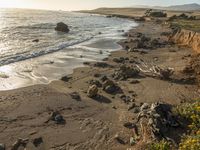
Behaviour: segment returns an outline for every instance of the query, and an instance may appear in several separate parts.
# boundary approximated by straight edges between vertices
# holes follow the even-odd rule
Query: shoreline
[[[117,25],[112,28],[108,25],[108,31],[102,31],[100,35],[98,32],[88,41],[83,42],[63,49],[53,53],[47,54],[40,56],[36,56],[32,59],[28,59],[21,61],[16,60],[16,62],[0,67],[0,77],[2,75],[2,79],[0,79],[1,83],[0,89],[3,91],[15,89],[22,87],[30,86],[36,84],[47,84],[55,80],[59,80],[62,76],[60,75],[71,74],[74,68],[82,66],[84,61],[95,61],[93,60],[99,61],[111,52],[111,51],[121,49],[121,46],[115,41],[125,38],[122,36],[123,32],[117,28],[121,25]],[[127,31],[131,26],[135,27],[135,23],[125,19],[124,24],[124,31]],[[114,22],[111,20],[116,20],[118,19],[114,19],[110,20],[104,17],[100,17],[108,20],[104,22]],[[121,22],[124,20],[119,20],[116,22]],[[56,73],[54,72],[56,69]],[[96,28],[99,30],[101,29]],[[44,50],[45,52],[45,47]]]
[[[189,63],[194,52],[189,48],[180,47],[167,42],[168,37],[160,34],[164,32],[171,32],[168,27],[157,24],[153,21],[141,22],[135,29],[131,29],[127,34],[127,38],[119,42],[122,46],[123,50],[112,52],[103,62],[84,62],[86,66],[74,69],[73,73],[68,75],[63,80],[56,80],[47,85],[36,85],[8,91],[0,91],[1,98],[0,100],[1,130],[0,141],[6,145],[9,149],[18,138],[29,139],[25,147],[34,149],[34,140],[40,139],[37,148],[40,149],[86,149],[90,148],[99,149],[109,149],[118,150],[130,148],[135,148],[128,143],[133,131],[123,126],[126,123],[135,120],[137,115],[136,111],[145,103],[153,103],[161,101],[173,105],[178,105],[190,99],[199,97],[197,84],[193,82],[190,75],[182,73],[184,69]],[[173,68],[174,74],[168,79],[164,79],[155,71],[151,71],[156,67],[164,68],[167,67]],[[148,42],[145,48],[132,48],[136,46],[134,40],[141,36],[150,38],[151,43]],[[103,88],[104,84],[102,80],[105,76],[111,80],[117,88],[111,93]],[[65,121],[65,124],[57,124],[53,121],[49,119],[51,113],[57,111],[62,115]],[[98,88],[98,97],[94,98],[88,98],[87,93],[88,87],[95,84]],[[180,140],[179,133],[181,129],[177,129],[179,130],[170,132],[170,138]],[[129,67],[140,69],[139,74],[133,76]],[[140,141],[135,147],[143,145]],[[154,46],[152,43],[156,39],[158,40]],[[121,70],[124,65],[126,70]],[[123,143],[119,143],[118,137]]]

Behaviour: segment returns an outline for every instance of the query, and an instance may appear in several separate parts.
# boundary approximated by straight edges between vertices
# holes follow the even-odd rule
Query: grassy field
[[[171,25],[174,26],[179,27],[185,29],[194,31],[199,32],[200,32],[200,20],[189,20],[177,19],[173,21],[172,20]]]

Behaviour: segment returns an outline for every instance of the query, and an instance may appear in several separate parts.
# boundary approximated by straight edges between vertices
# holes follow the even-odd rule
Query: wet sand
[[[18,138],[29,139],[25,146],[27,149],[54,150],[58,150],[73,149],[77,150],[84,149],[110,150],[134,149],[134,146],[130,146],[129,141],[132,134],[132,130],[126,128],[122,125],[128,121],[133,121],[138,114],[129,109],[132,102],[138,106],[145,102],[148,103],[161,101],[169,104],[176,105],[199,96],[197,85],[193,83],[184,82],[183,77],[188,80],[189,76],[181,71],[190,63],[191,55],[195,53],[189,48],[181,47],[168,43],[160,48],[154,48],[145,52],[137,51],[129,52],[123,48],[121,51],[112,52],[110,56],[104,61],[104,65],[99,65],[95,62],[90,62],[84,67],[76,68],[72,74],[67,76],[64,81],[60,80],[54,81],[47,85],[37,85],[9,91],[0,92],[0,143],[4,143],[9,150],[13,144]],[[161,33],[170,31],[171,30],[167,27],[151,21],[142,23],[135,29],[130,30],[129,34],[135,35],[139,32],[151,38],[159,38],[166,42],[169,39],[165,36],[161,36]],[[112,94],[107,93],[99,86],[98,98],[89,98],[87,95],[87,90],[92,80],[97,80],[102,84],[101,77],[106,76],[122,89]],[[121,65],[132,66],[136,65],[143,70],[138,77],[132,77],[122,80],[113,79],[113,74],[117,72]],[[167,67],[174,68],[174,73],[170,80],[163,80],[151,72],[152,66]],[[63,116],[65,123],[61,124],[57,124],[51,119],[51,113],[57,111]],[[135,37],[128,36],[126,40],[119,42],[125,49],[128,45],[130,49],[132,43],[126,42]],[[178,131],[174,131],[171,137],[177,139],[181,136]],[[122,96],[130,97],[131,102],[127,103],[122,99]],[[123,140],[123,144],[116,140],[116,135],[120,136]],[[77,92],[81,99],[71,96],[73,92]],[[117,62],[112,60],[122,57],[124,62]],[[39,138],[39,142],[33,142]]]

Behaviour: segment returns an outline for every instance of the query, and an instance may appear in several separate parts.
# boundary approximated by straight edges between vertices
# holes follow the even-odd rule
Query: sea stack
[[[66,23],[60,22],[58,23],[57,24],[57,25],[55,29],[57,31],[68,33],[70,31],[68,25],[64,24]]]

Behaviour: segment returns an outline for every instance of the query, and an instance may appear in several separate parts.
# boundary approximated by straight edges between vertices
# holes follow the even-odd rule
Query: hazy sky
[[[47,9],[54,10],[60,10],[58,9],[67,10],[73,10],[88,9],[92,9],[100,7],[124,7],[138,5],[156,5],[163,6],[170,5],[183,4],[192,3],[196,3],[200,4],[200,0],[0,0],[0,8],[3,7],[25,8]]]

